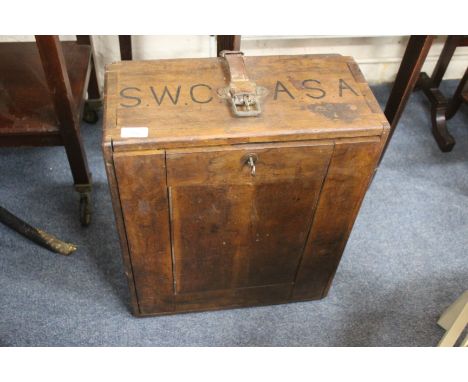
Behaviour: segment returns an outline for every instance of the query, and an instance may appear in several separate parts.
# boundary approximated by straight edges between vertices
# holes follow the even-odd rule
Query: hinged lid
[[[112,142],[114,150],[162,148],[264,142],[372,136],[379,136],[389,125],[353,58],[336,55],[302,55],[298,56],[281,56],[243,57],[248,78],[241,84],[242,71],[234,69],[236,78],[231,78],[232,73],[224,58],[211,58],[121,62],[110,65],[106,68],[104,142]],[[239,118],[235,109],[248,114],[246,118]],[[253,97],[244,102],[245,94],[249,94]],[[261,98],[261,110],[256,101]]]

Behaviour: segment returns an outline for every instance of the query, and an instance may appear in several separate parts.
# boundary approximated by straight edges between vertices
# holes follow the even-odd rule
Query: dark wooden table
[[[420,74],[418,85],[424,92],[428,99],[431,105],[431,113],[432,131],[435,139],[441,151],[448,152],[452,150],[455,144],[455,140],[449,132],[447,128],[447,121],[455,115],[462,103],[468,102],[468,89],[467,85],[468,77],[468,67],[453,96],[449,101],[439,89],[442,80],[453,55],[458,47],[464,46],[468,46],[468,36],[452,35],[447,37],[444,47],[440,55],[437,63],[430,78],[425,72]]]
[[[36,36],[36,42],[12,42],[0,43],[0,82],[2,86],[0,90],[0,146],[39,146],[64,145],[73,177],[76,191],[80,194],[80,219],[83,225],[89,225],[91,216],[91,177],[82,140],[80,134],[80,120],[84,113],[88,122],[97,122],[97,112],[85,103],[86,93],[96,101],[100,99],[89,36],[79,36],[77,41],[60,42],[57,36]]]

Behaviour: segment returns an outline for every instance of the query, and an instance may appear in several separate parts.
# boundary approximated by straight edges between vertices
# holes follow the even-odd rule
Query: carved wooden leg
[[[446,124],[446,114],[448,106],[448,102],[442,93],[438,88],[431,86],[432,82],[426,73],[421,73],[419,81],[421,88],[431,104],[431,112],[432,132],[437,143],[441,151],[448,152],[452,150],[455,144],[455,141],[452,135],[448,132]]]
[[[431,111],[432,133],[441,151],[448,152],[452,150],[455,144],[455,140],[447,130],[446,121],[446,115],[448,106],[448,102],[438,88],[441,82],[452,57],[460,41],[461,36],[448,36],[436,65],[430,79],[425,72],[421,73],[418,83],[418,87],[422,89],[429,100],[431,104]]]
[[[466,91],[466,85],[468,77],[468,68],[460,83],[450,103],[446,99],[438,88],[457,46],[463,45],[463,36],[449,36],[444,46],[444,48],[439,58],[430,80],[426,73],[420,73],[419,85],[422,89],[429,100],[431,105],[432,132],[441,151],[448,152],[452,150],[455,144],[455,140],[449,133],[446,125],[446,121],[454,116],[464,99],[463,95]]]
[[[432,105],[431,110],[432,133],[441,151],[446,152],[451,152],[455,144],[455,141],[452,135],[448,132],[446,122],[446,112],[448,104],[444,96],[444,102],[436,102]],[[439,96],[443,96],[437,88],[437,93]]]

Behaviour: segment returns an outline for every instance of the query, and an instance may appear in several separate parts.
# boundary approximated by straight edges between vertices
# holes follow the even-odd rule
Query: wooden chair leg
[[[36,40],[47,83],[52,99],[59,124],[61,135],[65,148],[75,185],[75,189],[80,193],[80,218],[83,225],[89,225],[90,212],[91,175],[89,171],[85,152],[79,129],[79,122],[77,119],[74,108],[74,102],[65,61],[58,36],[36,36]]]
[[[217,56],[219,56],[219,53],[224,50],[232,50],[236,51],[240,50],[240,42],[241,36],[239,35],[217,35]]]
[[[390,134],[383,153],[381,157],[381,160],[387,148],[395,129],[418,79],[421,70],[433,41],[433,36],[411,36],[410,38],[392,89],[385,110],[385,114],[391,126]]]
[[[119,35],[119,44],[120,48],[121,60],[132,60],[132,48],[131,35]]]

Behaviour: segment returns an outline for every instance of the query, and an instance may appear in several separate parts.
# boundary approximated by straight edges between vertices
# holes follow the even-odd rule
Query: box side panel
[[[173,281],[167,187],[166,182],[165,153],[161,151],[148,151],[140,153],[114,154],[114,162],[123,216],[128,242],[128,247],[140,313],[143,314],[163,312],[170,312],[174,310],[173,299]]]
[[[128,247],[127,239],[119,195],[112,154],[112,149],[110,145],[105,143],[103,146],[103,150],[105,165],[111,197],[114,213],[116,225],[119,237],[125,271],[130,293],[131,307],[133,314],[137,315],[140,313],[139,310],[131,263]]]
[[[116,128],[116,119],[117,103],[115,95],[117,93],[118,85],[118,73],[111,71],[105,71],[103,99],[104,97],[103,108],[103,132],[102,139],[103,145],[109,145],[112,149],[112,140],[108,132]]]
[[[381,154],[383,139],[372,141],[351,143],[345,141],[337,142],[332,158],[327,177],[324,184],[312,227],[302,260],[299,267],[292,296],[292,300],[315,299],[323,297],[327,291],[340,260],[361,204]]]

